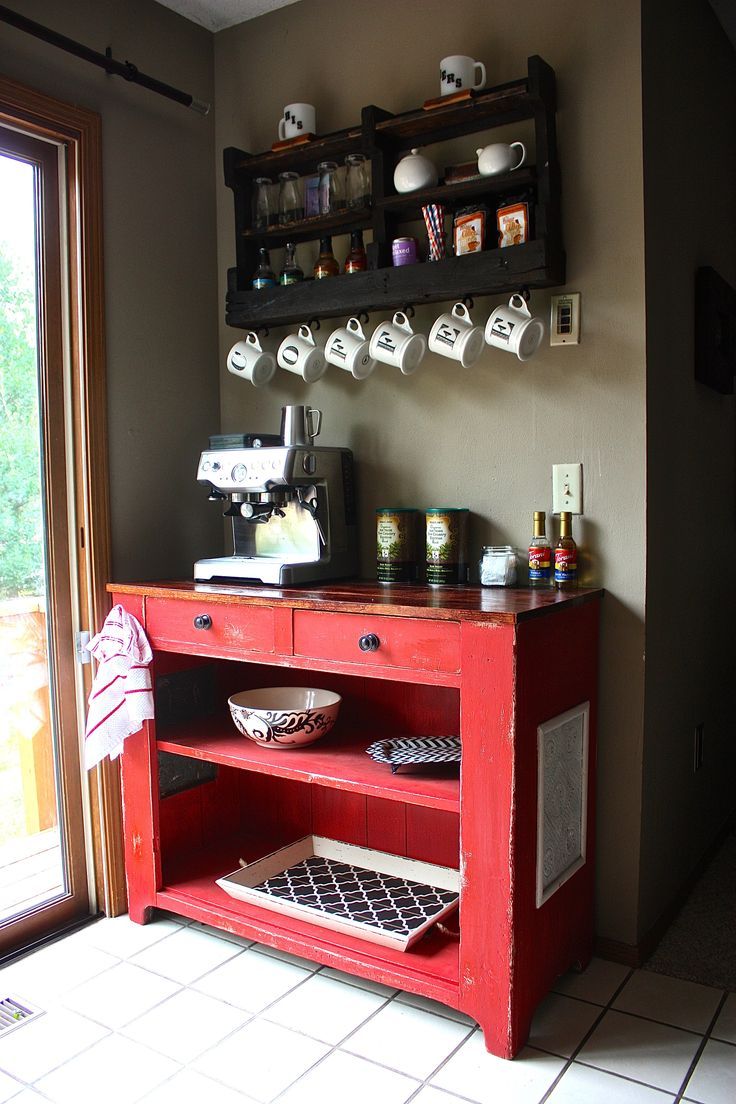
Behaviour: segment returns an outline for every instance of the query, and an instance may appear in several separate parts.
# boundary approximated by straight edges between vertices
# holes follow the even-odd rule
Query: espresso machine
[[[201,454],[197,475],[198,482],[208,487],[210,500],[226,503],[225,516],[232,518],[233,555],[199,560],[194,565],[194,581],[258,582],[285,586],[357,574],[357,536],[352,453],[346,448],[314,446],[321,424],[321,411],[303,406],[287,406],[282,409],[281,435],[246,434],[210,438],[210,448]]]

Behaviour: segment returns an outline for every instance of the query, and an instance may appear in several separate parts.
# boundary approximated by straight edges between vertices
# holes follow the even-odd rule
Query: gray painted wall
[[[197,455],[219,423],[217,321],[221,309],[217,298],[213,156],[214,114],[205,119],[181,106],[128,83],[6,25],[0,24],[0,70],[7,76],[50,95],[100,112],[103,127],[104,255],[113,577],[118,580],[190,577],[193,560],[221,548],[221,529],[195,482]],[[150,0],[65,0],[15,0],[14,9],[102,53],[109,44],[116,59],[132,61],[142,71],[209,102],[213,99],[212,35]]]

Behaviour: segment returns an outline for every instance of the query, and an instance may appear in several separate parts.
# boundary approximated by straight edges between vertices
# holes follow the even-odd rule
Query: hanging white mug
[[[442,59],[440,63],[440,96],[447,95],[462,90],[479,90],[486,84],[486,70],[484,64],[464,55],[452,55]],[[476,80],[476,70],[480,74]]]
[[[256,387],[265,385],[272,379],[276,370],[276,359],[273,353],[262,349],[258,336],[253,330],[246,334],[245,338],[234,345],[228,354],[227,361],[227,368],[229,372],[240,378],[249,380]]]
[[[371,337],[369,349],[371,357],[386,364],[399,368],[402,374],[408,375],[413,373],[418,367],[426,352],[427,344],[424,336],[414,332],[405,313],[396,311],[391,321],[382,322],[376,329]]]
[[[430,350],[442,356],[458,361],[465,367],[471,367],[479,358],[484,346],[484,336],[482,327],[473,324],[467,306],[462,302],[457,302],[449,313],[440,315],[435,321],[429,334],[428,345]]]
[[[344,326],[333,331],[325,345],[325,357],[328,363],[335,365],[351,373],[355,379],[362,380],[371,374],[376,363],[369,351],[369,342],[357,317],[350,317]]]
[[[288,335],[282,342],[277,353],[277,361],[280,367],[304,379],[308,383],[312,383],[321,378],[327,367],[327,363],[324,357],[322,348],[316,345],[313,333],[308,325],[301,325],[297,333]]]
[[[507,306],[502,305],[495,308],[488,320],[485,330],[485,341],[491,346],[516,354],[521,361],[526,361],[537,351],[544,337],[545,331],[544,323],[540,318],[532,316],[523,296],[516,294],[511,297]]]

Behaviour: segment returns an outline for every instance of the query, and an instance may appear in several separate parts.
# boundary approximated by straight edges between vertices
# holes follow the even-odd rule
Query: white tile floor
[[[736,1103],[736,995],[595,959],[585,974],[564,976],[537,1011],[528,1045],[512,1063],[489,1056],[475,1024],[462,1014],[428,1000],[349,976],[203,927],[161,917],[143,928],[122,917],[98,922],[0,970],[0,990],[39,1005],[46,1014],[0,1038],[0,1103],[127,1104],[140,1100],[153,1104],[247,1104],[253,1102],[287,1104],[487,1104],[671,1104],[681,1101],[715,1104]]]

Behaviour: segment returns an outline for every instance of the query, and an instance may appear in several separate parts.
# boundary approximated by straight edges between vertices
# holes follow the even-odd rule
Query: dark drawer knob
[[[373,652],[377,651],[380,645],[380,641],[376,634],[370,633],[359,638],[358,645],[361,651],[366,652]]]
[[[206,614],[201,614],[196,616],[195,616],[193,624],[196,629],[207,630],[212,627],[212,619],[210,615]]]

